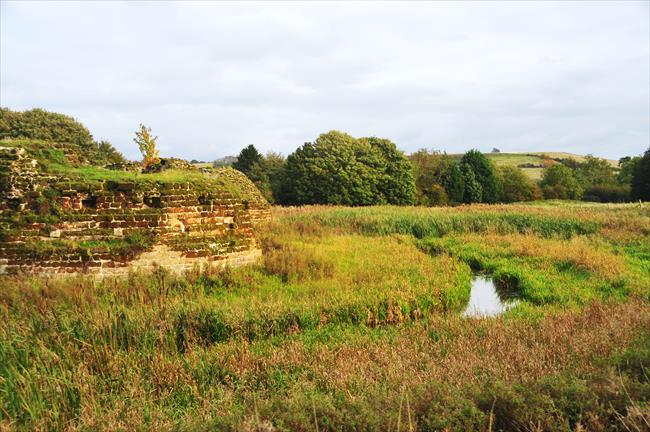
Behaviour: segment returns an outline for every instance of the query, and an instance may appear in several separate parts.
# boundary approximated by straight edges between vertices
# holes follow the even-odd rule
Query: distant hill
[[[543,163],[545,158],[554,160],[567,159],[572,159],[581,162],[585,160],[585,156],[564,152],[524,152],[520,153],[484,153],[485,156],[491,160],[497,165],[512,165],[520,168],[530,177],[535,180],[541,179],[543,168]],[[618,168],[618,161],[606,159],[614,168]],[[452,154],[451,156],[458,159],[462,158],[462,154]]]
[[[225,156],[212,162],[213,166],[218,168],[221,167],[227,167],[232,165],[238,159],[237,156]]]

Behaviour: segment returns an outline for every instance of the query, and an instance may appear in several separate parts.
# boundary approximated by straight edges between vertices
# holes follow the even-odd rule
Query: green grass
[[[403,430],[644,430],[650,394],[648,377],[650,332],[650,210],[629,205],[578,205],[557,202],[516,206],[476,206],[434,209],[385,207],[360,208],[316,207],[275,210],[274,220],[263,233],[263,259],[259,264],[235,269],[197,269],[179,277],[161,269],[117,279],[0,277],[0,427],[10,430],[317,430]],[[521,292],[518,306],[493,319],[471,319],[460,316],[469,296],[470,268],[480,269]],[[95,242],[87,247],[108,247]]]

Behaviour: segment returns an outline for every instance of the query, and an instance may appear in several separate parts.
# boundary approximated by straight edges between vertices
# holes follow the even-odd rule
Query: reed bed
[[[519,430],[523,431],[648,430],[650,391],[650,235],[647,209],[626,205],[550,205],[484,206],[438,209],[379,207],[363,208],[313,207],[275,210],[274,221],[262,232],[263,258],[258,265],[234,269],[198,268],[179,277],[160,268],[151,273],[132,273],[126,278],[97,280],[83,275],[66,278],[2,276],[0,285],[0,430],[391,430]],[[518,290],[519,305],[496,319],[468,319],[458,314],[468,300],[471,269],[490,273],[495,279]]]

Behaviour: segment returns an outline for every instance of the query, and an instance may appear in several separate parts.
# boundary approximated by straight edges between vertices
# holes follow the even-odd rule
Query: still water
[[[513,299],[512,293],[509,295],[502,294],[491,278],[485,275],[475,275],[471,283],[471,290],[470,299],[468,305],[464,311],[462,316],[471,317],[487,317],[496,316],[504,312],[515,305],[517,301]]]

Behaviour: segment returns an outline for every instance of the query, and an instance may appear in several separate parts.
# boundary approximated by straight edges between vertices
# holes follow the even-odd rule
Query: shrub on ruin
[[[77,146],[79,154],[93,164],[98,165],[125,162],[125,157],[107,141],[95,142],[89,130],[82,124],[70,116],[38,109],[27,110],[23,112],[13,111],[7,108],[0,108],[0,139],[18,139],[22,138],[57,143],[73,144]]]
[[[136,132],[136,136],[133,141],[138,145],[140,151],[143,157],[143,171],[151,171],[154,167],[160,163],[159,151],[156,146],[156,141],[159,137],[151,135],[151,129],[140,123],[140,129]]]

